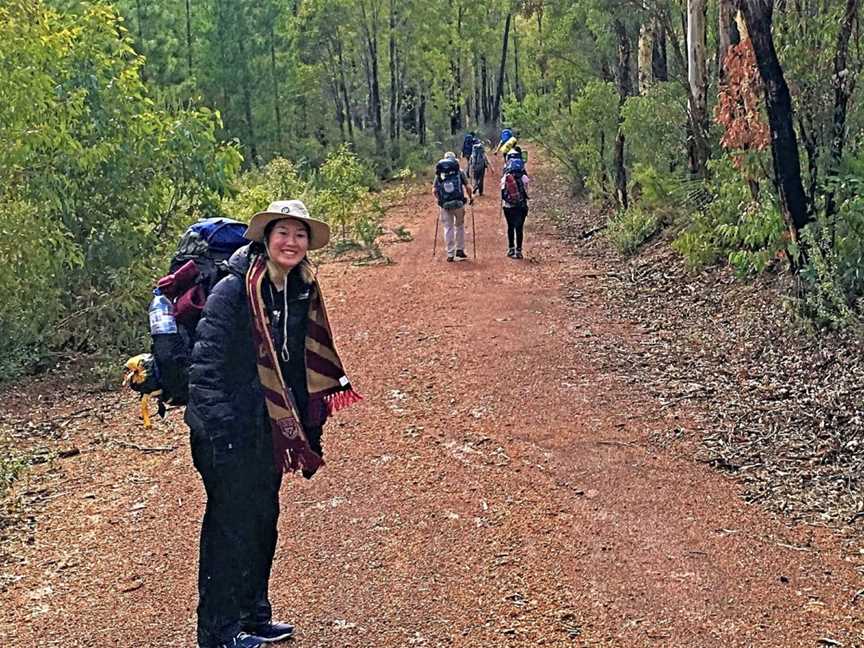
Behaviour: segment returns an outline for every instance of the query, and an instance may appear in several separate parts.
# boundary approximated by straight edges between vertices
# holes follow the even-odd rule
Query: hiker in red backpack
[[[458,259],[467,259],[465,252],[465,228],[464,224],[465,214],[464,204],[473,204],[473,197],[466,198],[465,190],[471,191],[465,174],[461,169],[454,153],[447,152],[444,158],[437,163],[433,191],[440,209],[440,220],[444,227],[444,236],[448,263]]]
[[[522,259],[523,231],[525,222],[528,212],[528,197],[527,188],[530,181],[524,167],[524,161],[519,157],[512,157],[507,161],[501,181],[501,189],[502,207],[507,224],[508,247],[507,256],[516,259]]]

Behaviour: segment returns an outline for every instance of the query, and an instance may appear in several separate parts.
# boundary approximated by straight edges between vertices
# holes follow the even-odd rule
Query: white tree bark
[[[700,116],[705,114],[707,103],[707,83],[706,44],[706,0],[688,0],[687,5],[688,12],[687,21],[688,32],[687,36],[688,56],[688,79],[694,99],[694,104],[693,108]]]
[[[707,161],[707,83],[706,40],[706,0],[687,0],[687,39],[688,61],[688,77],[692,100],[690,108],[693,132],[693,147],[691,151],[691,171],[698,173],[703,172]]]
[[[653,79],[652,59],[654,40],[654,29],[651,21],[647,21],[641,25],[640,29],[638,49],[638,91],[640,95],[645,93],[653,83]]]

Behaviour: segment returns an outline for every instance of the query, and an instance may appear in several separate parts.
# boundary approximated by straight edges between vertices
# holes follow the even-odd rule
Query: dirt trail
[[[670,646],[773,646],[864,645],[862,579],[828,530],[804,526],[790,529],[737,497],[736,484],[691,461],[684,447],[662,449],[650,442],[652,435],[687,423],[620,376],[602,371],[598,339],[635,343],[639,331],[602,313],[589,266],[572,258],[537,214],[529,215],[525,261],[507,259],[498,202],[488,195],[475,204],[479,260],[450,264],[431,258],[434,212],[425,188],[389,219],[415,233],[415,241],[385,246],[395,264],[367,268],[338,263],[323,266],[321,275],[338,342],[352,378],[366,399],[329,424],[325,437],[327,467],[310,482],[291,478],[282,490],[281,533],[270,593],[279,615],[298,624],[297,648],[396,647]],[[94,397],[91,411],[38,384],[10,390],[0,400],[13,431],[26,429],[54,449],[78,448],[81,453],[37,467],[16,489],[33,518],[7,545],[0,588],[0,635],[17,646],[193,646],[198,529],[204,494],[191,462],[179,411],[152,432],[142,432],[128,396]],[[541,191],[547,171],[533,154],[534,191]]]

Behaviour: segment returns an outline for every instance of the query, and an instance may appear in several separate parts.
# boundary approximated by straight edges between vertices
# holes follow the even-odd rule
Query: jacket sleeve
[[[189,380],[189,420],[203,427],[205,432],[211,439],[231,433],[236,426],[236,413],[233,408],[233,390],[228,381],[232,369],[230,361],[236,342],[234,333],[243,327],[238,327],[238,316],[243,312],[242,301],[245,297],[241,277],[229,276],[218,283],[208,298],[201,318],[196,329],[196,339],[192,352]]]

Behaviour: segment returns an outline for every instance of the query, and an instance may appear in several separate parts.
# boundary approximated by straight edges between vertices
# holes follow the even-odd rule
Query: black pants
[[[484,187],[485,168],[479,168],[474,170],[474,189],[473,193],[478,193],[482,196],[483,195]]]
[[[504,213],[507,224],[508,247],[521,250],[523,242],[523,230],[528,211],[527,205],[519,207],[507,207],[503,208]]]
[[[269,600],[268,583],[277,540],[278,496],[282,475],[275,470],[269,431],[261,432],[245,446],[232,449],[194,438],[192,442],[193,463],[202,477],[207,496],[207,502],[201,530],[199,567],[198,644],[203,647],[214,646],[233,637],[246,625],[270,622],[272,612]]]

